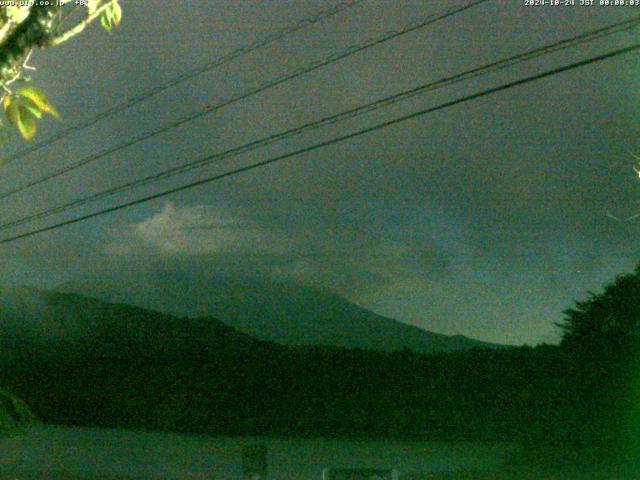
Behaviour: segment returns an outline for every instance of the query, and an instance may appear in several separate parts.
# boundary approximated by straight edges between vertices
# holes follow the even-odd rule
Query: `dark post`
[[[267,476],[267,449],[266,445],[261,444],[257,445],[249,445],[243,447],[242,456],[242,464],[243,480],[266,480]]]

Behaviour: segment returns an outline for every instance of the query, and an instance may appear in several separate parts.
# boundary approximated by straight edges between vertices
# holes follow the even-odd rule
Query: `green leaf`
[[[122,16],[122,11],[121,7],[117,1],[113,1],[104,11],[100,19],[102,27],[106,30],[110,32],[114,26],[119,26]]]
[[[108,10],[105,10],[102,14],[100,18],[100,21],[103,28],[109,32],[112,30],[112,20]]]
[[[59,118],[59,114],[49,101],[46,96],[42,91],[31,86],[24,86],[16,89],[16,95],[25,100],[24,103],[27,108],[34,106],[39,112],[39,114],[33,113],[39,118],[43,117],[41,112],[47,113],[56,118]]]
[[[87,0],[87,7],[89,15],[93,14],[97,10],[99,1],[97,0]]]
[[[5,110],[5,113],[10,124],[17,125],[19,120],[19,100],[16,96],[12,95],[6,95],[3,102],[3,106]]]
[[[27,107],[24,100],[29,101],[14,95],[7,95],[3,102],[7,118],[11,124],[17,126],[20,133],[25,140],[31,140],[35,134],[36,130],[36,119],[38,115],[42,116],[41,112],[35,105],[31,104]]]
[[[121,7],[117,1],[115,1],[112,5],[111,9],[112,13],[112,20],[113,24],[117,26],[120,24],[122,16],[122,11]]]
[[[17,23],[21,23],[28,16],[30,11],[30,7],[26,6],[19,6],[15,4],[13,5],[8,5],[5,7],[7,16],[11,21]]]
[[[29,141],[33,138],[36,132],[36,117],[24,106],[20,105],[19,108],[18,124],[17,122],[18,129],[25,140]]]
[[[43,111],[31,100],[29,98],[23,97],[19,100],[21,100],[21,106],[25,108],[31,112],[36,118],[41,119],[42,119],[43,115]]]
[[[28,141],[34,137],[37,127],[36,119],[41,119],[45,112],[59,119],[58,113],[41,90],[28,85],[17,89],[15,94],[11,94],[4,96],[3,105],[9,123],[17,127],[23,138]]]

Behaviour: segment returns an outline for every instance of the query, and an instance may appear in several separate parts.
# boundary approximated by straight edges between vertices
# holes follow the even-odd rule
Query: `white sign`
[[[398,472],[393,469],[371,469],[367,468],[363,469],[343,468],[332,468],[323,470],[323,480],[399,480]]]

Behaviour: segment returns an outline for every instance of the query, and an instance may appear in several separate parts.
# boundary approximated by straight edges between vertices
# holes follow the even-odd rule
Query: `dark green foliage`
[[[230,328],[211,318],[180,319],[129,306],[104,304],[83,297],[51,294],[47,304],[50,312],[56,312],[59,302],[68,311],[91,313],[82,330],[75,330],[70,319],[60,320],[59,328],[44,340],[25,341],[30,331],[25,329],[16,337],[3,336],[5,357],[0,370],[0,382],[25,399],[45,421],[56,423],[233,434],[377,436],[417,436],[436,439],[508,439],[520,437],[540,412],[549,411],[548,398],[537,395],[549,378],[548,373],[557,362],[558,347],[474,350],[430,356],[416,354],[407,349],[393,353],[331,347],[288,347],[254,339]]]
[[[633,274],[619,275],[614,282],[606,286],[603,293],[599,294],[590,293],[590,298],[585,301],[576,302],[576,306],[565,311],[566,318],[560,325],[564,331],[562,345],[571,349],[577,349],[587,356],[601,357],[611,354],[625,353],[630,349],[638,348],[640,336],[640,265]]]
[[[589,454],[602,457],[615,458],[628,454],[637,443],[638,431],[637,419],[633,418],[634,412],[638,405],[637,390],[640,362],[639,322],[640,318],[640,267],[632,274],[620,275],[599,294],[590,293],[588,300],[576,302],[576,306],[565,311],[565,320],[558,325],[564,330],[561,346],[564,352],[564,361],[555,368],[561,370],[562,394],[559,398],[557,421],[553,424],[549,422],[549,433],[545,438],[547,442],[562,445],[562,452],[571,451],[578,455]]]
[[[231,434],[374,436],[396,436],[446,440],[522,440],[529,456],[564,462],[619,451],[632,445],[633,434],[628,414],[633,411],[632,392],[637,348],[636,323],[640,285],[637,273],[617,278],[601,295],[594,295],[567,312],[563,345],[496,349],[480,349],[425,355],[407,349],[389,352],[334,347],[286,346],[255,339],[210,318],[182,319],[124,305],[107,304],[80,296],[45,293],[36,302],[25,289],[4,293],[17,299],[2,306],[6,328],[1,340],[0,382],[27,402],[43,420],[54,423]],[[28,310],[31,304],[43,308],[55,319],[38,325],[38,309]]]

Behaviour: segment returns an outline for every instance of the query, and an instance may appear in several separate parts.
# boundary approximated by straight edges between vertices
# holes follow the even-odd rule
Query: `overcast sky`
[[[2,280],[51,287],[77,278],[91,279],[116,273],[134,285],[141,271],[160,272],[168,279],[198,264],[192,275],[226,274],[271,277],[327,287],[376,312],[441,333],[466,335],[495,342],[532,344],[557,341],[562,310],[640,262],[640,220],[616,221],[640,212],[640,181],[634,171],[634,153],[640,154],[638,53],[624,56],[476,100],[273,165],[92,220],[1,246]],[[2,201],[0,215],[4,222],[331,114],[519,52],[640,14],[640,7],[527,7],[522,0],[495,0],[299,78]],[[110,35],[96,27],[63,46],[34,54],[34,82],[48,92],[64,120],[43,122],[35,142],[197,66],[327,7],[329,1],[238,1],[160,0],[152,2],[123,1],[123,25]],[[344,48],[464,1],[367,1],[270,46],[198,77],[2,169],[1,192],[157,127],[194,110],[219,101]],[[5,237],[285,152],[531,74],[631,44],[639,38],[636,29],[415,98],[361,117],[44,220],[1,232]],[[4,148],[8,154],[25,147],[18,139]]]

